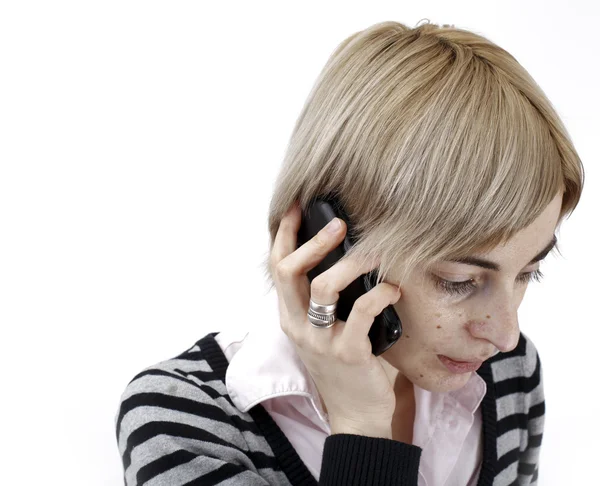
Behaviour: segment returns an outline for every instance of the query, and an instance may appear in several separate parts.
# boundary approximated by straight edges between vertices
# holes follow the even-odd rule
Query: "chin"
[[[438,383],[439,386],[437,391],[441,393],[445,393],[455,391],[460,389],[465,386],[470,379],[473,372],[469,372],[460,374],[455,374],[448,372],[441,379]]]
[[[474,372],[455,374],[444,369],[440,370],[430,371],[426,373],[421,372],[417,372],[415,378],[410,380],[415,384],[421,388],[431,392],[440,393],[445,393],[458,390],[465,386]]]

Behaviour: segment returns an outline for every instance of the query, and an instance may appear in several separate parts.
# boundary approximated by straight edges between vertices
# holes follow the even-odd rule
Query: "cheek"
[[[464,338],[464,323],[469,319],[464,309],[453,307],[442,297],[437,296],[434,292],[412,288],[403,291],[402,298],[393,305],[403,323],[403,333],[401,338],[390,350],[389,361],[413,383],[426,390],[442,393],[458,389],[465,384],[468,374],[460,375],[449,373],[438,359],[437,354],[452,354],[461,347],[460,343]]]
[[[452,306],[441,297],[437,297],[432,291],[416,290],[404,290],[401,299],[394,304],[394,308],[398,314],[402,322],[404,327],[414,332],[438,335],[443,334],[451,329],[455,328],[464,316],[462,310]]]
[[[417,298],[413,295],[403,301],[397,302],[394,307],[402,322],[403,332],[399,344],[410,345],[410,351],[419,353],[436,354],[447,352],[454,346],[461,329],[465,314],[462,310],[450,309],[444,302],[434,299]]]

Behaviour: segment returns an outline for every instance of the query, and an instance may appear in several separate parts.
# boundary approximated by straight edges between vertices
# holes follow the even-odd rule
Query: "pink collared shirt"
[[[327,415],[322,408],[314,382],[295,350],[294,345],[277,324],[261,322],[261,327],[255,326],[249,331],[225,330],[214,336],[229,362],[226,374],[226,387],[233,402],[240,411],[245,412],[260,403],[279,426],[317,481],[319,477],[324,443],[331,431]],[[478,480],[483,451],[481,410],[480,404],[486,392],[486,383],[475,371],[465,386],[458,390],[446,393],[431,392],[414,385],[416,411],[413,429],[413,444],[422,448],[418,486],[475,486]]]

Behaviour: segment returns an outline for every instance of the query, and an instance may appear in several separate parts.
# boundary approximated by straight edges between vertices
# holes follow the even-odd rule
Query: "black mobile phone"
[[[347,226],[346,234],[343,241],[332,251],[315,267],[307,272],[309,283],[317,276],[331,267],[348,251],[355,241],[351,230],[352,226],[346,213],[336,197],[332,195],[324,195],[313,199],[307,208],[302,211],[302,221],[297,237],[297,249],[311,239],[330,221],[336,217],[344,220]],[[368,335],[372,345],[372,353],[377,357],[392,346],[402,336],[402,325],[393,305],[389,305],[375,318]],[[341,291],[336,312],[337,317],[346,322],[356,300],[375,286],[377,277],[377,268],[360,276],[347,287]]]

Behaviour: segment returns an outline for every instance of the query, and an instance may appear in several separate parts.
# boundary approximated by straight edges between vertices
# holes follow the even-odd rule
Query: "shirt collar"
[[[246,336],[243,343],[231,360],[227,369],[225,381],[228,393],[236,407],[243,412],[266,400],[280,396],[293,395],[305,396],[310,400],[321,421],[327,422],[327,416],[321,404],[315,383],[297,353],[293,343],[282,330],[279,324],[267,323],[263,321],[260,327],[254,326]]]
[[[228,393],[236,407],[242,412],[246,412],[253,407],[269,399],[282,396],[298,395],[306,397],[321,420],[327,424],[328,419],[320,400],[315,383],[296,351],[295,346],[283,331],[278,322],[274,323],[262,321],[260,327],[254,326],[246,335],[241,346],[232,358],[227,368],[225,381]],[[487,386],[483,379],[474,371],[465,387],[443,394],[431,392],[414,385],[416,405],[428,403],[435,409],[441,408],[444,397],[472,414],[476,411],[485,395]]]

